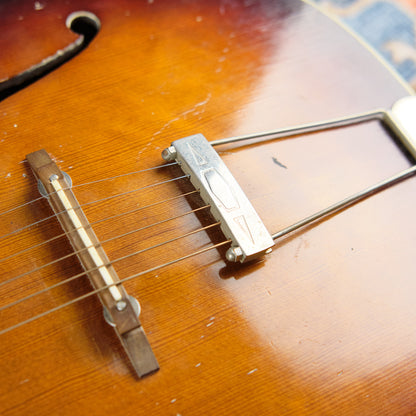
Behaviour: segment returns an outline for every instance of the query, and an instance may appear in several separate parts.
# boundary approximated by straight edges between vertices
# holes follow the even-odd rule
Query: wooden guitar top
[[[99,16],[102,30],[85,50],[58,69],[0,102],[0,301],[1,331],[92,291],[85,276],[49,291],[43,290],[83,271],[45,198],[27,204],[40,195],[25,155],[45,148],[59,167],[73,178],[73,190],[121,279],[152,270],[124,283],[126,290],[141,302],[140,319],[161,369],[156,373],[138,380],[112,328],[105,322],[98,297],[92,296],[0,335],[0,407],[2,415],[306,415],[405,415],[416,411],[416,283],[414,203],[416,199],[416,180],[411,178],[276,242],[273,252],[260,261],[245,265],[226,262],[224,245],[159,269],[153,268],[225,240],[219,229],[214,227],[179,238],[213,222],[207,211],[188,212],[201,206],[192,189],[185,179],[173,180],[182,174],[177,166],[166,167],[159,153],[175,139],[199,133],[211,140],[339,117],[389,106],[412,91],[353,36],[304,1],[79,0],[46,2],[4,1],[0,6],[0,78],[8,78],[41,61],[77,38],[64,25],[67,14],[85,9]],[[223,145],[217,149],[271,233],[414,164],[378,120],[346,128],[274,141]],[[6,306],[38,291],[44,293],[10,307]],[[105,181],[100,180],[135,171],[141,172]],[[117,260],[140,250],[139,255]]]

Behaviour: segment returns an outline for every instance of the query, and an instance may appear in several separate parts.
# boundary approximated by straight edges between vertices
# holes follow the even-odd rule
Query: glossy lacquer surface
[[[159,373],[137,380],[113,330],[104,321],[99,300],[93,296],[1,335],[0,347],[0,405],[3,415],[112,415],[232,415],[239,414],[394,415],[415,413],[416,307],[414,302],[416,266],[414,261],[416,181],[412,178],[277,242],[274,251],[263,260],[249,265],[232,265],[223,260],[227,245],[147,273],[125,283],[126,291],[138,298],[142,306],[141,321],[160,365]],[[180,194],[193,191],[185,179],[147,187],[180,176],[178,167],[163,167],[107,181],[90,183],[105,178],[164,165],[159,153],[174,140],[199,132],[211,140],[388,107],[409,92],[373,55],[348,33],[307,4],[299,1],[75,1],[48,2],[6,1],[0,4],[2,34],[0,38],[1,78],[10,77],[69,44],[76,36],[63,25],[67,15],[75,10],[89,10],[101,18],[102,30],[84,52],[52,73],[0,103],[0,213],[39,197],[36,185],[24,155],[44,147],[77,186],[72,189],[82,204],[125,193],[119,197],[84,206],[84,211],[122,279],[224,241],[217,227],[175,239],[213,222],[206,209],[178,217],[202,204],[194,195],[183,198]],[[293,222],[413,164],[377,121],[352,127],[273,142],[221,146],[218,150],[272,233]],[[26,274],[0,287],[1,307],[83,272],[64,237],[44,242],[62,233],[55,217],[19,231],[15,231],[52,214],[44,199],[0,215],[1,282]],[[3,329],[85,294],[92,290],[85,276],[0,312]],[[115,260],[156,245],[136,256]],[[99,221],[141,207],[133,213]],[[113,238],[140,228],[139,232]],[[65,255],[64,260],[43,267]]]

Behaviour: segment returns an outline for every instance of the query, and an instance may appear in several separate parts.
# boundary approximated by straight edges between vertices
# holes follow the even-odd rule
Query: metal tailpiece
[[[233,242],[226,254],[227,260],[235,262],[245,262],[256,258],[269,252],[274,243],[269,233],[248,199],[218,154],[202,134],[197,134],[174,141],[171,146],[163,151],[162,156],[165,160],[171,161],[176,160],[184,172],[190,176],[190,181],[199,192],[205,203],[210,205],[211,212],[215,219],[221,223],[221,228],[225,236]]]

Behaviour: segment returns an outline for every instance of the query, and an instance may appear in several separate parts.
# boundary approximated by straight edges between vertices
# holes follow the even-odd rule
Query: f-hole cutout
[[[44,59],[39,63],[18,74],[7,79],[0,83],[0,101],[23,89],[58,68],[63,64],[74,57],[87,47],[95,37],[99,31],[101,27],[100,21],[96,15],[90,12],[84,11],[78,11],[70,14],[66,20],[66,26],[75,33],[80,35],[76,40],[62,50],[56,52],[55,54]]]

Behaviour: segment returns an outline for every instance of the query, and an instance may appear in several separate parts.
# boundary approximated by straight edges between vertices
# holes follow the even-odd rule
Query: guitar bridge
[[[211,212],[215,219],[220,222],[220,226],[225,236],[232,241],[231,245],[226,254],[227,260],[237,262],[243,262],[251,260],[270,252],[274,243],[272,238],[250,202],[229,170],[211,145],[202,134],[197,134],[174,141],[171,146],[162,152],[162,157],[168,161],[176,160],[186,174],[190,176],[190,181],[199,192],[205,203],[210,205]]]
[[[38,181],[38,186],[41,193],[47,199],[70,242],[94,289],[93,293],[97,294],[104,308],[104,316],[106,320],[114,329],[138,376],[142,377],[158,370],[159,366],[150,345],[139,319],[139,308],[137,300],[127,294],[118,276],[74,195],[71,189],[71,182],[68,175],[64,174],[52,160],[45,150],[41,150],[27,155],[27,159]]]

